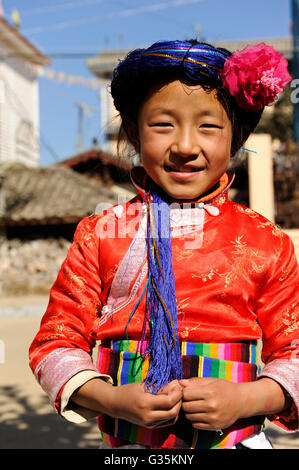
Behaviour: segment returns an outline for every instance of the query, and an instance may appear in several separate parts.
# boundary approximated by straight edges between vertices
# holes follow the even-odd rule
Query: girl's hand
[[[267,377],[263,377],[255,381],[240,383],[233,383],[226,380],[215,378],[193,378],[185,380],[180,380],[179,383],[184,388],[183,393],[183,401],[182,408],[187,419],[190,420],[194,428],[199,429],[213,430],[224,429],[233,424],[237,419],[260,415],[267,415],[276,414],[290,407],[292,402],[281,386],[276,381]]]
[[[123,419],[135,424],[150,428],[162,427],[169,426],[177,421],[182,402],[182,389],[177,380],[175,380],[166,385],[158,394],[154,395],[145,391],[144,383],[135,383],[118,386],[113,386],[98,378],[94,378],[85,383],[75,391],[71,397],[71,402],[101,414],[106,414],[112,417]]]
[[[150,428],[155,428],[169,426],[175,423],[178,417],[182,402],[182,388],[177,381],[173,381],[166,386],[163,390],[156,395],[146,392],[143,383],[136,383],[124,385],[116,387],[111,387],[111,395],[109,401],[109,415],[123,419],[135,424]]]
[[[184,387],[183,392],[183,401],[182,408],[187,419],[191,421],[193,427],[197,429],[212,430],[225,429],[234,423],[241,415],[242,401],[240,395],[240,389],[239,384],[230,382],[226,380],[215,378],[192,378],[179,381],[180,385]]]

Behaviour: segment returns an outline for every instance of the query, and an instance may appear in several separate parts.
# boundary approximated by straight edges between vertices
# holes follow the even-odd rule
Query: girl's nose
[[[185,158],[188,157],[197,157],[201,151],[200,146],[198,142],[191,132],[187,130],[177,135],[173,143],[172,144],[170,149],[172,154],[178,155]]]

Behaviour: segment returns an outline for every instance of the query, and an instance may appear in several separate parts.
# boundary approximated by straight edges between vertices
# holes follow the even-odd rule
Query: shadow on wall
[[[89,421],[78,425],[64,420],[56,414],[50,405],[47,396],[42,396],[33,402],[28,395],[25,395],[20,386],[5,386],[0,388],[0,449],[98,449],[101,443],[100,435],[97,426],[96,420]]]

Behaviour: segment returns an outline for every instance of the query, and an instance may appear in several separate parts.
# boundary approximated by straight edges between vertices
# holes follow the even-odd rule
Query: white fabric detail
[[[210,215],[214,216],[218,216],[220,212],[218,207],[217,207],[210,205],[205,205],[204,208]]]
[[[73,393],[80,387],[90,380],[94,378],[100,378],[113,385],[113,379],[108,375],[89,370],[85,370],[80,372],[71,378],[66,384],[64,388],[63,392],[61,396],[61,400],[60,415],[70,422],[81,423],[93,418],[99,415],[99,413],[80,406],[73,403],[70,403],[70,399]]]
[[[244,439],[241,443],[246,447],[250,449],[273,449],[273,448],[270,442],[267,438],[264,432],[260,432],[259,434],[251,436],[251,437]]]
[[[91,356],[84,350],[77,348],[66,348],[62,347],[55,350],[48,354],[37,366],[34,372],[36,377],[44,391],[49,395],[50,403],[54,406],[57,395],[62,387],[76,374],[85,370],[97,371],[95,366],[92,361]]]

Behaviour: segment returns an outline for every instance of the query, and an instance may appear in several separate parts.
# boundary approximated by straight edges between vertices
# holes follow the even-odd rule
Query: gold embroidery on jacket
[[[42,344],[47,341],[64,338],[76,341],[76,340],[80,339],[80,335],[79,334],[75,334],[73,330],[69,327],[64,326],[66,325],[60,324],[62,325],[47,325],[46,332],[40,336],[37,340],[37,344]]]
[[[282,270],[282,274],[279,278],[279,281],[282,282],[290,276],[292,272],[296,269],[296,265],[292,266],[292,268],[286,271],[284,270]]]
[[[252,218],[260,217],[259,216],[259,214],[252,210],[252,209],[238,205],[234,205],[234,207],[236,211],[247,215]]]
[[[287,309],[287,311],[284,318],[282,318],[281,322],[285,325],[288,327],[283,332],[287,334],[292,332],[298,329],[299,327],[299,306],[298,304],[294,304],[291,308]]]
[[[190,302],[186,302],[190,299],[190,296],[181,300],[177,299],[177,303],[178,317],[183,319],[185,315],[184,308],[188,307],[190,304]],[[185,325],[183,331],[180,332],[180,336],[183,338],[187,338],[189,335],[189,331],[193,331],[200,327],[200,323],[198,323],[195,327],[191,328],[186,326]]]
[[[225,277],[225,289],[233,282],[238,279],[239,275],[245,275],[254,273],[262,273],[265,268],[265,265],[259,265],[258,262],[259,258],[259,254],[258,250],[252,249],[247,247],[247,242],[243,240],[244,235],[238,236],[238,238],[231,242],[235,249],[232,253],[236,255],[232,257],[233,263],[230,271],[219,275]]]
[[[174,246],[173,249],[173,258],[177,260],[178,261],[180,261],[192,258],[194,254],[194,250],[190,249],[186,250],[184,250],[177,246]]]
[[[185,299],[181,300],[177,299],[177,306],[178,316],[180,315],[184,316],[184,308],[188,307],[190,303],[185,301],[190,300],[190,297],[186,297]]]
[[[120,264],[114,264],[113,267],[112,267],[107,271],[103,277],[103,283],[105,283],[114,277],[114,276],[118,269],[119,265]]]
[[[267,222],[260,222],[257,227],[260,228],[271,227],[272,233],[273,235],[277,237],[281,237],[283,236],[283,232],[279,226],[275,224],[270,221],[265,221]]]
[[[263,228],[270,227],[272,230],[272,234],[275,236],[279,237],[283,236],[283,232],[279,226],[270,221],[261,222],[258,224],[257,228]],[[252,218],[256,218],[260,217],[260,215],[254,211],[252,209],[237,205],[234,206],[234,207],[236,211],[244,214],[247,215]]]
[[[73,273],[72,272],[69,267],[65,264],[62,267],[63,273],[71,285],[72,286],[74,285],[81,291],[85,289],[85,282],[84,278],[77,275]]]
[[[240,275],[246,276],[253,273],[261,274],[265,269],[265,265],[259,263],[261,257],[258,250],[252,248],[247,246],[247,242],[243,240],[244,235],[241,235],[231,242],[234,248],[232,252],[232,262],[231,269],[226,272],[219,272],[218,268],[213,268],[208,272],[199,274],[192,272],[190,277],[199,279],[203,282],[213,281],[215,277],[224,278],[225,282],[225,289],[235,281],[238,280]]]
[[[54,323],[56,324],[51,324],[47,325],[47,329],[48,331],[52,331],[57,334],[58,339],[59,338],[63,337],[64,338],[77,339],[82,335],[75,333],[73,329],[69,326],[64,324],[65,323]]]
[[[200,323],[199,322],[196,326],[192,327],[184,327],[184,331],[180,332],[180,336],[183,338],[188,338],[190,333],[190,332],[195,331],[200,327]]]
[[[225,196],[221,196],[215,200],[214,203],[216,203],[217,206],[221,206],[222,205],[226,202],[226,198]]]
[[[191,277],[194,278],[198,278],[202,280],[203,282],[207,282],[209,280],[213,280],[213,278],[217,275],[219,275],[218,269],[214,270],[215,269],[211,269],[209,273],[205,273],[198,275],[194,273],[191,274]]]
[[[81,242],[85,242],[88,247],[92,246],[96,241],[97,236],[95,232],[94,227],[88,225],[83,229],[82,229],[80,233],[76,235],[76,237],[73,242],[75,247],[79,249]]]

